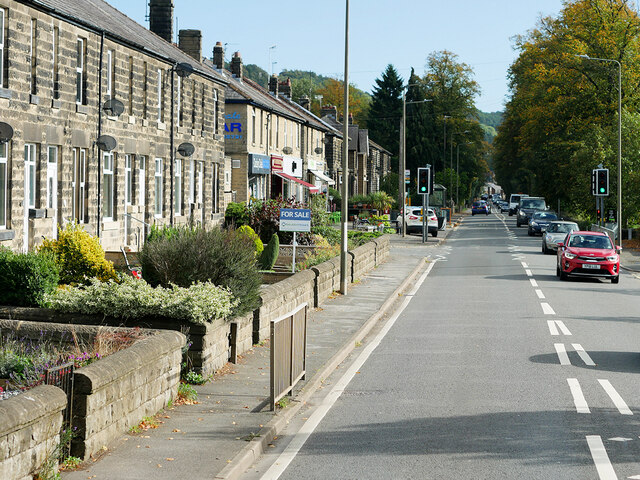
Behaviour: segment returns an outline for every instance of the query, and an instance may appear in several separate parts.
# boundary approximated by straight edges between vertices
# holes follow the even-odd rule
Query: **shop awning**
[[[317,170],[310,170],[312,173],[314,175],[329,185],[335,185],[335,181],[323,173]]]
[[[272,172],[272,173],[286,180],[295,182],[300,184],[306,188],[309,189],[310,193],[315,194],[320,193],[319,187],[317,187],[300,179],[284,173],[275,171],[277,172]]]

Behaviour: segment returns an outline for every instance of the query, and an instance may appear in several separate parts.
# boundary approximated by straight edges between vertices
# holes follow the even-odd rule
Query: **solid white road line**
[[[261,480],[277,480],[293,460],[308,439],[351,381],[391,328],[407,306],[426,278],[437,261],[430,263],[427,269],[418,280],[413,288],[397,310],[375,337],[364,349],[342,376],[297,433],[289,444],[274,463],[261,478]]]
[[[529,279],[532,286],[534,287],[538,287],[538,285],[535,279],[531,278],[532,279]]]
[[[536,289],[535,291],[539,299],[544,299],[546,298],[543,293],[540,289]]]
[[[569,385],[571,393],[573,397],[574,403],[576,407],[577,413],[590,413],[590,410],[588,406],[579,383],[576,378],[568,378],[567,381]]]
[[[585,364],[589,366],[595,366],[595,364],[593,361],[580,344],[572,344],[572,346],[576,351]]]
[[[633,415],[632,411],[629,408],[626,403],[608,380],[598,379],[598,381],[609,396],[613,402],[616,407],[622,415]]]
[[[548,303],[544,302],[542,303],[541,304],[542,308],[545,315],[555,315],[555,311],[553,309]]]
[[[617,480],[618,478],[612,466],[600,436],[585,436],[595,465],[599,476],[600,480]]]
[[[553,345],[555,348],[561,365],[571,365],[570,361],[565,348],[565,344],[557,343]]]

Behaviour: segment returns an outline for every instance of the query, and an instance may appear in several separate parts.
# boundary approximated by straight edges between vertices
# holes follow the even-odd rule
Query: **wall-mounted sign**
[[[302,159],[296,157],[285,155],[283,158],[283,172],[290,175],[298,178],[302,178],[303,174],[302,165]]]
[[[271,160],[269,156],[261,154],[249,154],[249,174],[254,175],[260,174],[263,175],[270,173]]]
[[[271,158],[271,170],[274,171],[283,171],[283,158],[279,156],[272,155]]]
[[[225,135],[225,139],[235,140],[239,140],[243,138],[243,130],[241,121],[241,117],[237,112],[233,112],[225,115],[225,123],[224,127]]]

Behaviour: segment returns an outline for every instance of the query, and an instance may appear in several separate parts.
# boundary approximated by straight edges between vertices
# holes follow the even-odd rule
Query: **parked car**
[[[547,209],[546,203],[543,197],[527,197],[521,199],[518,207],[516,223],[518,228],[522,225],[528,225],[529,222],[533,214],[537,211],[543,211]]]
[[[542,253],[545,254],[557,252],[558,246],[557,247],[558,242],[562,242],[569,233],[579,230],[577,223],[568,221],[552,221],[545,230],[542,235]]]
[[[400,229],[403,221],[406,221],[406,233],[417,232],[422,232],[423,225],[422,212],[423,211],[422,207],[407,207],[406,215],[399,215],[398,218]],[[427,213],[427,232],[434,237],[437,237],[438,231],[438,220],[434,210],[428,208]]]
[[[476,214],[483,214],[488,215],[489,213],[486,203],[487,202],[479,201],[474,201],[472,205],[472,217]]]
[[[511,194],[509,201],[509,216],[511,216],[517,213],[518,206],[521,199],[525,197],[529,197],[527,196],[529,195],[520,193],[518,194]]]
[[[614,246],[609,236],[604,233],[587,231],[575,231],[568,234],[564,242],[558,242],[557,263],[557,275],[561,280],[565,280],[570,276],[579,276],[603,278],[611,279],[611,283],[619,283],[619,276],[620,262],[619,257],[620,249]]]
[[[541,211],[533,213],[528,225],[528,235],[531,236],[538,234],[542,234],[546,229],[549,225],[551,221],[557,220],[557,216],[554,212]]]

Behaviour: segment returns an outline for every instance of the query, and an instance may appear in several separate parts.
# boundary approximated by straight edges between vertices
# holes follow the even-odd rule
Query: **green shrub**
[[[60,288],[45,297],[44,306],[65,313],[100,314],[117,318],[132,319],[150,316],[159,316],[184,320],[200,324],[213,321],[214,319],[229,317],[233,308],[236,304],[228,290],[209,283],[195,283],[186,289],[172,284],[168,288],[158,287],[154,288],[144,281],[126,275],[119,283],[113,281],[103,282],[93,279],[90,284],[82,288],[74,287]]]
[[[229,289],[238,302],[233,309],[232,315],[239,315],[257,307],[259,303],[259,290],[261,283],[261,276],[258,271],[255,253],[255,243],[235,230],[223,230],[216,228],[206,231],[200,228],[192,229],[184,228],[169,237],[160,236],[146,242],[139,255],[143,277],[153,286],[160,285],[167,287],[173,284],[184,287],[188,287],[195,282],[211,282],[216,285]]]
[[[328,226],[321,226],[323,227],[317,226],[319,227],[312,227],[311,232],[316,235],[320,235],[326,239],[329,244],[334,245],[340,243],[341,235],[341,231],[335,228]]]
[[[0,304],[18,306],[35,307],[40,305],[46,293],[54,291],[57,287],[60,278],[58,266],[52,254],[31,252],[24,254],[15,254],[6,248],[0,248]]]
[[[279,253],[279,239],[278,235],[274,233],[271,238],[266,247],[263,251],[260,257],[260,270],[272,270],[278,257]]]
[[[324,262],[340,255],[340,244],[330,245],[328,241],[319,235],[314,235],[313,240],[316,247],[314,252],[310,254],[306,254],[304,260],[296,263],[296,270],[299,271],[306,269]]]
[[[237,229],[239,234],[245,236],[254,242],[255,248],[256,257],[260,256],[264,249],[264,245],[260,238],[251,227],[247,225],[243,225]]]
[[[244,203],[230,202],[227,207],[225,211],[225,219],[224,224],[225,228],[232,226],[236,228],[249,224],[249,211],[247,205]]]
[[[349,249],[352,249],[364,244],[376,238],[380,237],[383,234],[379,232],[350,231],[348,233]]]
[[[76,223],[68,223],[63,231],[59,228],[57,240],[45,240],[39,249],[40,252],[53,254],[56,262],[60,268],[60,282],[64,284],[72,284],[85,283],[91,278],[97,278],[102,281],[115,280],[117,276],[112,262],[106,260],[104,251],[97,238],[92,236]]]

